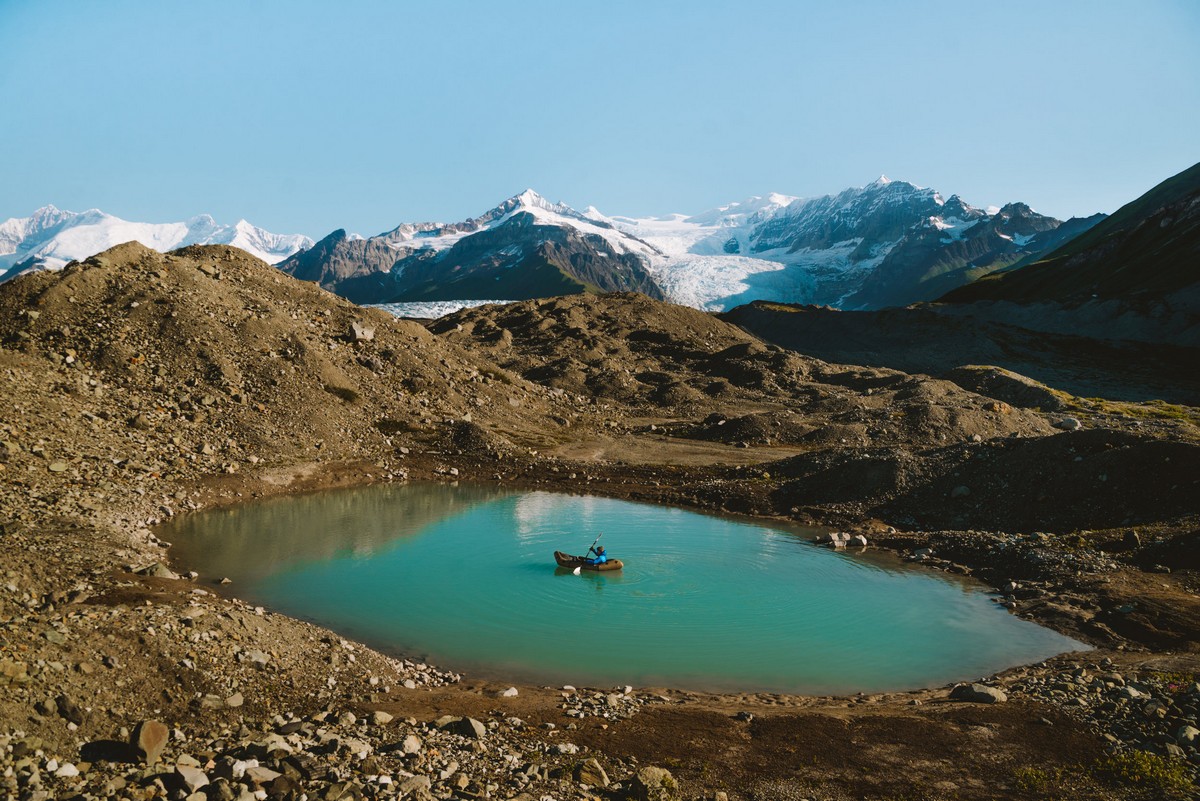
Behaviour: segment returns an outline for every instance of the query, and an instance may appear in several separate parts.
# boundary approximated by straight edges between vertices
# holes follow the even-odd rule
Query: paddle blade
[[[573,569],[572,573],[577,576],[582,574],[581,573],[581,567],[577,567]]]

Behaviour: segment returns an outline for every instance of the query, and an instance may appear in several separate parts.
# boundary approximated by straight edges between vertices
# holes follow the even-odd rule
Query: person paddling
[[[600,546],[594,550],[595,558],[586,558],[586,563],[590,565],[600,565],[605,564],[608,560],[604,546]]]

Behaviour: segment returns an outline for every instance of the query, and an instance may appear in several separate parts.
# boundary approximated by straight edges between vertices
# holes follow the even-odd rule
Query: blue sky
[[[465,219],[530,186],[553,200],[621,215],[692,213],[770,190],[809,197],[867,183],[883,173],[985,205],[1020,199],[1058,218],[1111,210],[1200,159],[1200,3],[1189,0],[1009,2],[510,2],[96,2],[0,0],[0,147],[6,162],[0,181],[0,219],[24,215],[47,203],[74,210],[96,207],[128,219],[163,222],[207,212],[226,223],[244,217],[273,231],[321,236],[338,227],[372,235],[405,221]]]

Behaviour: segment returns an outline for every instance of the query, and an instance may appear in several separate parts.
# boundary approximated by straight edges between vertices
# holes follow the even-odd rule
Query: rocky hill
[[[1200,163],[1161,183],[1122,208],[1094,228],[1017,271],[1001,273],[948,293],[942,300],[949,303],[969,303],[979,301],[1008,301],[1021,304],[1056,303],[1073,308],[1116,303],[1161,317],[1184,313],[1200,318]]]

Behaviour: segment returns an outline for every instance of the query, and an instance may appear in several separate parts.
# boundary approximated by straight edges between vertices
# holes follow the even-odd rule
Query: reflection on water
[[[203,565],[207,575],[235,577],[249,583],[302,565],[346,557],[362,559],[388,547],[396,538],[411,536],[430,524],[456,515],[475,505],[512,494],[501,489],[465,485],[449,492],[442,484],[377,486],[315,493],[267,500],[248,505],[184,517],[167,530],[175,532],[171,557],[181,563]]]
[[[889,555],[836,553],[809,545],[802,531],[701,515],[670,508],[591,497],[505,491],[469,486],[405,485],[321,493],[182,518],[161,536],[175,542],[173,554],[182,567],[200,569],[207,577],[231,576],[238,595],[323,624],[354,638],[484,675],[555,683],[665,685],[704,689],[845,692],[912,688],[971,678],[1080,647],[1078,643],[1005,613],[975,584],[903,566]],[[626,563],[620,572],[573,571],[556,567],[553,550],[581,553],[601,530],[610,556]]]

